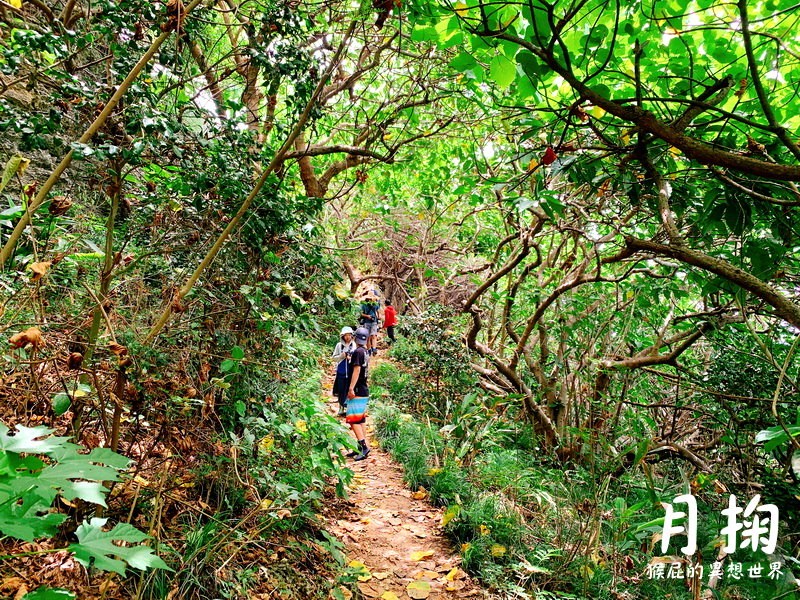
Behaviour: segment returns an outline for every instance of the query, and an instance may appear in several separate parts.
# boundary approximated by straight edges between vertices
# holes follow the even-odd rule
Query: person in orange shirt
[[[394,343],[395,339],[394,330],[397,323],[397,317],[396,312],[392,304],[391,300],[387,299],[385,300],[384,319],[384,323],[390,342],[388,343]]]

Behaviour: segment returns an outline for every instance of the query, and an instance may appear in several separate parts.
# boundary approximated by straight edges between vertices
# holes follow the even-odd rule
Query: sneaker
[[[340,406],[340,408],[337,414],[338,417],[346,416],[346,406]]]
[[[348,452],[346,455],[347,458],[353,458],[357,457],[361,455],[361,453],[360,448],[359,450]]]
[[[370,452],[370,448],[365,448],[362,453],[361,453],[354,457],[354,460],[357,461],[365,460],[368,456]]]

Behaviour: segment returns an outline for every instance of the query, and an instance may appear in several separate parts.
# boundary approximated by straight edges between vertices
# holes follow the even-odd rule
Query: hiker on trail
[[[359,318],[359,322],[363,327],[367,329],[369,338],[366,347],[368,357],[377,352],[376,345],[378,321],[379,304],[369,291],[363,297],[363,302],[361,306],[361,314]]]
[[[353,329],[345,325],[340,332],[340,340],[333,351],[332,358],[337,361],[332,394],[337,397],[340,407],[337,416],[345,416],[345,412],[347,401],[347,394],[349,382],[350,368],[349,362],[352,354],[356,349],[356,345],[353,339]]]
[[[369,394],[367,382],[367,352],[366,347],[369,337],[369,330],[364,327],[359,327],[355,332],[355,340],[357,347],[351,357],[350,362],[351,373],[347,396],[346,421],[350,426],[357,441],[359,450],[348,453],[347,456],[358,461],[366,459],[370,451],[366,442],[366,429],[365,424]]]
[[[391,300],[387,299],[385,300],[384,317],[384,324],[389,340],[389,344],[395,343],[394,329],[397,323],[397,319],[396,312],[392,304]]]

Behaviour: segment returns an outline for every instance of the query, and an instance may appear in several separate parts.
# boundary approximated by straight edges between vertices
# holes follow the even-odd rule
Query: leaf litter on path
[[[326,505],[325,513],[329,530],[347,544],[346,552],[359,580],[357,586],[363,597],[381,600],[442,600],[487,597],[460,567],[461,558],[441,532],[442,522],[448,520],[441,511],[433,508],[427,502],[429,494],[423,487],[414,492],[404,487],[402,470],[379,447],[372,437],[368,441],[372,451],[368,460],[350,465],[356,472],[356,485],[350,487],[350,498]]]

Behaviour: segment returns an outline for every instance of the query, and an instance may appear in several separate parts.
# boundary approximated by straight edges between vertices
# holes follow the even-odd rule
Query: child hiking
[[[337,397],[340,407],[337,416],[345,416],[350,372],[349,359],[356,348],[356,344],[353,340],[353,332],[352,328],[345,326],[340,333],[340,340],[337,344],[333,352],[332,357],[337,362],[332,394]]]
[[[358,443],[359,451],[350,452],[346,455],[358,461],[366,459],[370,451],[366,442],[366,431],[365,424],[369,394],[367,379],[367,351],[365,347],[369,338],[369,331],[363,327],[359,327],[356,331],[354,336],[357,347],[351,356],[350,363],[351,373],[347,396],[346,421],[350,426]]]

